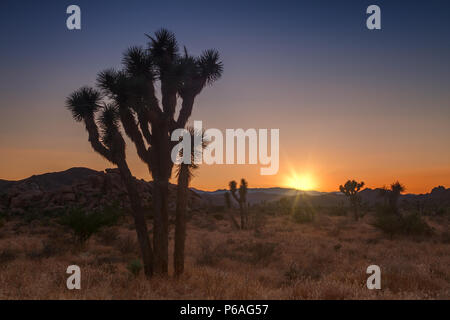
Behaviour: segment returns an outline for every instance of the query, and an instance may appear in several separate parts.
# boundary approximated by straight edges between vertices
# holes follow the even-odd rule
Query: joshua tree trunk
[[[239,201],[240,214],[241,222],[241,229],[245,229],[246,227],[245,222],[245,218],[244,207],[242,201]]]
[[[163,275],[168,275],[168,235],[169,231],[168,224],[168,199],[169,195],[168,186],[173,164],[170,157],[170,148],[168,134],[168,125],[166,125],[162,131],[154,133],[155,138],[159,138],[155,146],[154,153],[156,160],[156,165],[153,170],[152,173],[154,180],[153,192],[154,210],[154,234],[153,238],[154,254],[154,268],[156,273]]]
[[[148,234],[148,231],[145,219],[144,210],[132,175],[127,164],[124,160],[120,160],[117,164],[119,169],[122,180],[126,187],[132,210],[138,240],[140,247],[143,260],[145,274],[149,277],[153,275],[153,253]]]
[[[244,207],[245,219],[245,226],[248,227],[248,217],[249,207],[248,203],[244,203]]]
[[[176,219],[175,239],[174,260],[174,265],[175,275],[177,276],[181,275],[184,271],[184,254],[185,250],[186,228],[186,212],[188,199],[189,169],[188,164],[182,164],[180,168],[178,179],[177,194]]]
[[[358,207],[358,203],[355,201],[353,201],[353,205],[354,217],[355,221],[358,221],[359,217]]]
[[[158,180],[154,180],[153,192],[154,214],[154,229],[153,240],[155,260],[154,268],[156,273],[161,274],[167,274],[168,270],[168,209],[168,183]]]
[[[229,208],[227,211],[227,213],[229,216],[231,221],[236,229],[240,229],[240,227],[238,223],[233,215],[233,214],[230,210]]]

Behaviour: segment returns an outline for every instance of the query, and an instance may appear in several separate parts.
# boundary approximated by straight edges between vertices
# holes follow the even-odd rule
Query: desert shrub
[[[131,261],[130,261],[127,266],[128,271],[134,276],[137,277],[141,271],[143,267],[143,266],[140,260],[139,259],[135,259]]]
[[[315,210],[311,207],[297,207],[293,209],[292,217],[294,222],[299,223],[306,223],[311,222],[314,220],[315,216]]]
[[[432,229],[430,227],[424,220],[417,212],[413,212],[403,217],[403,221],[405,233],[408,235],[429,235],[432,233]]]
[[[430,235],[432,232],[431,228],[428,225],[423,219],[421,215],[417,212],[410,213],[405,215],[396,214],[389,206],[380,206],[376,208],[375,216],[375,220],[372,226],[374,226],[390,236],[391,237],[395,235],[422,236]]]
[[[93,234],[98,232],[102,227],[111,226],[117,223],[119,218],[122,216],[122,211],[117,207],[109,206],[102,209],[98,209],[93,211],[88,211],[78,208],[72,208],[67,211],[65,215],[60,219],[60,223],[65,226],[69,227],[72,231],[77,242],[81,244],[85,243]]]

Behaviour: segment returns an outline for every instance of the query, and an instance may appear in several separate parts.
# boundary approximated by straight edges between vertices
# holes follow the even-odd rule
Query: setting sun
[[[295,173],[290,176],[286,178],[286,185],[289,187],[299,190],[312,190],[317,187],[317,186],[313,178],[310,174],[301,174],[299,175]]]

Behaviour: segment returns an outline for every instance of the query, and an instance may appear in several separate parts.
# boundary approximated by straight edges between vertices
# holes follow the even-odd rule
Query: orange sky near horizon
[[[391,114],[387,119],[379,110],[367,105],[354,115],[350,127],[348,115],[337,116],[328,110],[326,119],[322,115],[326,112],[319,106],[306,108],[297,122],[287,115],[281,115],[276,123],[271,118],[271,114],[262,102],[257,104],[261,112],[257,120],[246,114],[238,119],[233,119],[232,113],[226,112],[213,113],[204,108],[213,94],[214,88],[207,88],[205,96],[199,98],[196,109],[191,119],[202,120],[205,128],[216,127],[224,132],[224,128],[250,128],[245,123],[257,128],[280,128],[280,168],[278,174],[271,176],[260,176],[260,165],[203,165],[196,171],[191,186],[205,190],[226,188],[230,180],[238,180],[243,177],[247,179],[250,187],[292,187],[292,177],[309,177],[311,189],[322,191],[335,191],[348,179],[362,180],[371,188],[388,185],[397,179],[407,186],[407,193],[426,193],[439,184],[449,187],[450,177],[450,152],[445,147],[445,136],[447,128],[444,123],[438,124],[434,119],[412,114],[404,121],[400,115]],[[57,116],[64,120],[57,122],[45,122],[46,112],[54,112],[45,108],[30,111],[33,115],[15,122],[9,137],[3,134],[0,141],[0,178],[10,180],[22,179],[35,174],[65,170],[71,167],[80,166],[101,170],[113,166],[91,150],[83,125],[74,122],[64,108],[59,108]],[[146,167],[136,156],[134,146],[128,141],[128,161],[135,177],[151,180]],[[12,110],[16,117],[20,115],[20,111]],[[352,135],[345,135],[347,129],[351,129]],[[228,107],[238,109],[238,104]],[[416,132],[408,131],[411,126]]]
[[[304,161],[304,163],[295,165],[286,158],[282,157],[278,174],[273,176],[260,176],[259,171],[260,165],[214,165],[210,166],[203,164],[200,169],[196,171],[191,186],[199,189],[211,191],[218,189],[226,188],[230,179],[238,180],[242,177],[247,178],[250,187],[294,187],[288,182],[295,174],[299,177],[309,176],[312,183],[312,189],[320,191],[338,191],[338,186],[350,178],[365,181],[367,187],[374,188],[389,184],[398,179],[407,186],[407,193],[429,193],[433,187],[440,185],[449,186],[445,183],[450,181],[450,171],[447,167],[436,168],[432,170],[407,170],[398,171],[393,169],[389,171],[380,169],[369,172],[364,172],[364,164],[356,163],[353,169],[346,168],[336,169],[327,168],[325,163]],[[0,160],[1,169],[10,168],[8,172],[2,170],[1,179],[16,180],[25,178],[32,175],[65,170],[73,166],[80,166],[87,167],[97,170],[114,167],[89,150],[67,152],[50,150],[20,149],[1,150],[11,156]],[[129,163],[135,176],[147,180],[152,180],[144,164],[130,154]]]

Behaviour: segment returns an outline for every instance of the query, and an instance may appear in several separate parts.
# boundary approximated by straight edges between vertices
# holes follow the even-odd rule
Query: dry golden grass
[[[128,263],[138,257],[138,249],[134,232],[129,226],[131,221],[104,231],[92,237],[84,248],[78,248],[73,245],[69,234],[56,224],[34,221],[28,225],[16,219],[7,222],[0,230],[0,299],[450,299],[450,245],[438,234],[422,241],[403,238],[389,239],[371,226],[367,217],[358,222],[353,222],[350,218],[319,215],[315,222],[308,224],[295,224],[287,217],[269,217],[263,226],[257,230],[235,231],[227,220],[218,220],[211,215],[195,215],[188,225],[186,271],[181,279],[155,277],[147,281],[142,273],[135,278],[127,269]],[[366,267],[372,264],[380,265],[382,273],[382,290],[367,290],[366,285]],[[81,290],[67,290],[66,285],[66,267],[73,264],[80,266],[82,274]],[[436,226],[442,234],[448,226],[442,228],[442,222]]]

